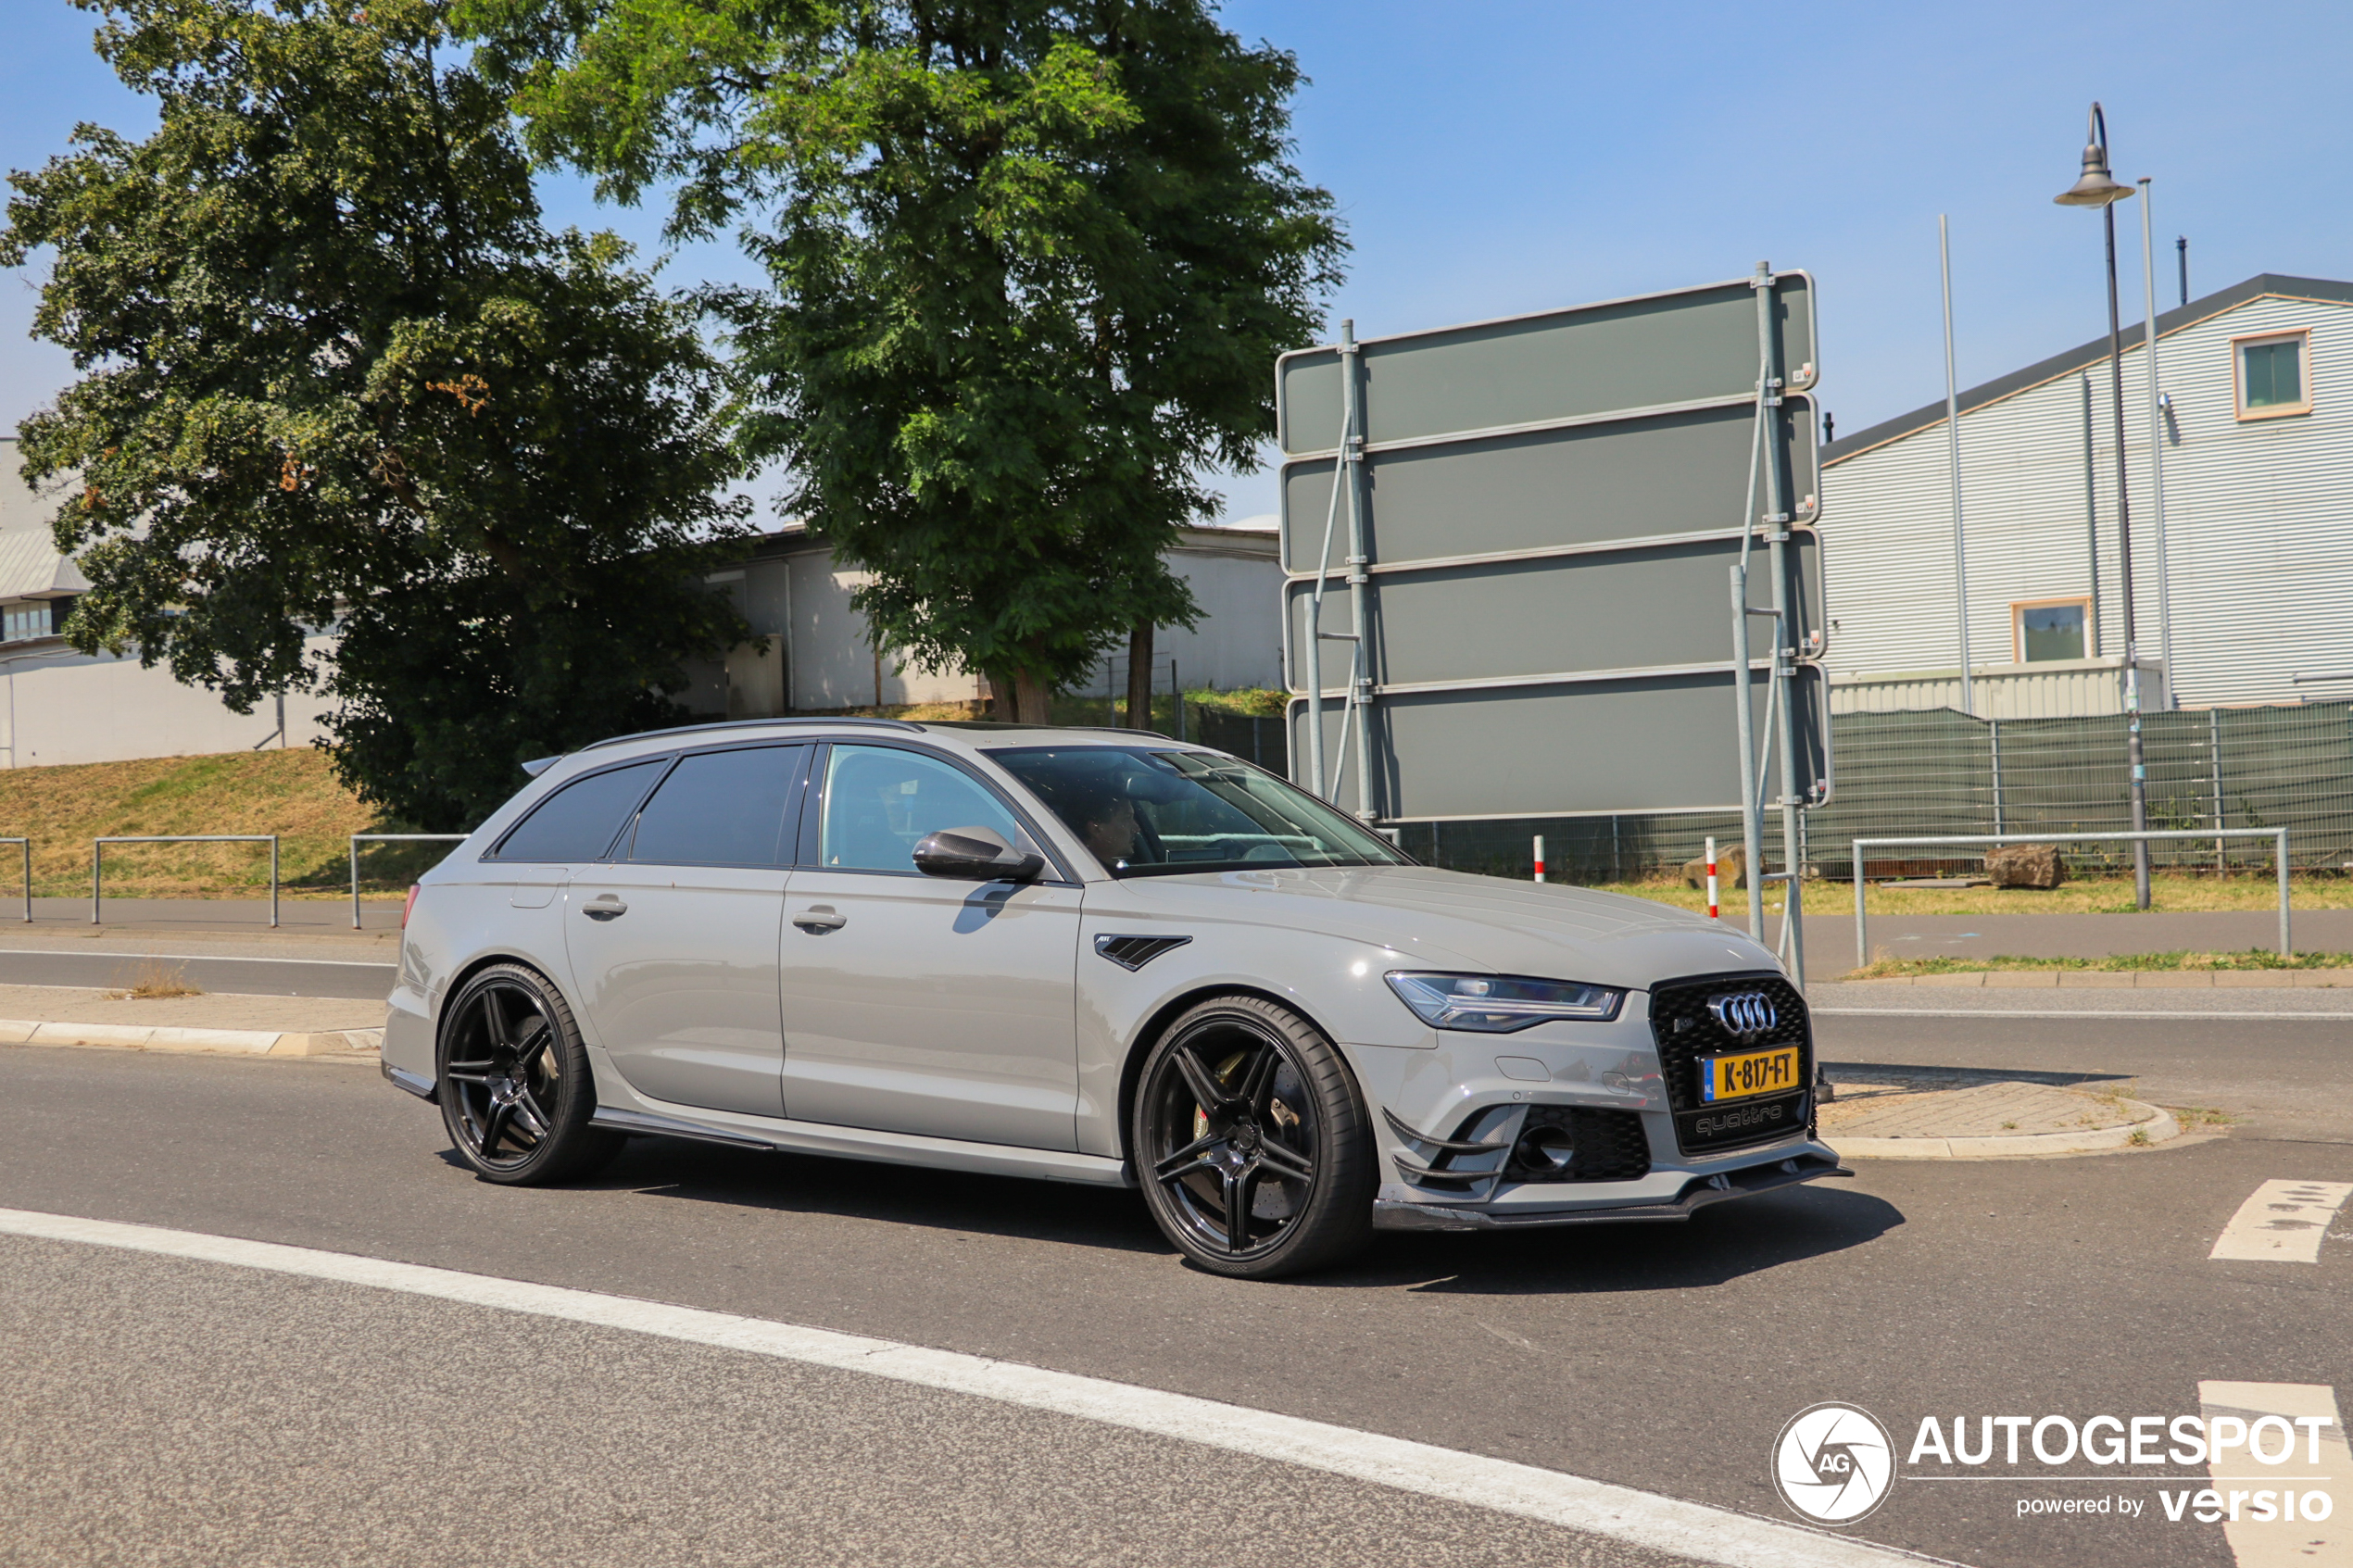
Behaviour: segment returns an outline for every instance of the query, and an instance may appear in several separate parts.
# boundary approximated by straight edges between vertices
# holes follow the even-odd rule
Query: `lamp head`
[[[2094,103],[2091,112],[2090,141],[2083,150],[2081,175],[2075,184],[2054,198],[2056,204],[2082,207],[2099,207],[2133,195],[2133,188],[2115,182],[2109,170],[2104,114],[2099,104]]]

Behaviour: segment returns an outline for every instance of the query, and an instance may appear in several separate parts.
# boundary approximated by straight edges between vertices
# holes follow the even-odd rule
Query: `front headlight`
[[[1555,1019],[1609,1021],[1616,1016],[1625,992],[1590,985],[1516,976],[1390,972],[1384,977],[1394,992],[1423,1021],[1441,1029],[1506,1034]]]

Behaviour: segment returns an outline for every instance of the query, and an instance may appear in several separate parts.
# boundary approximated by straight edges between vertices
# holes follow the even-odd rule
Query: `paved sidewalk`
[[[0,1044],[82,1047],[373,1060],[381,1042],[385,1012],[383,1003],[333,998],[225,994],[141,999],[96,988],[0,985]]]
[[[2023,1158],[2109,1151],[2162,1143],[2179,1135],[2182,1126],[2170,1113],[2128,1096],[2132,1084],[2120,1079],[2055,1083],[2039,1074],[2018,1075],[1931,1069],[1872,1068],[1828,1063],[1837,1098],[1818,1109],[1819,1134],[1844,1156],[1862,1159],[1948,1159]]]
[[[1868,986],[2006,989],[2196,990],[2201,989],[2331,989],[2353,986],[2353,969],[2196,970],[2166,971],[2025,970],[2010,971],[1978,971],[1895,976],[1838,982],[1846,985]]]
[[[1838,1085],[1838,1099],[1821,1108],[1820,1125],[1826,1136],[1916,1137],[1986,1137],[2061,1133],[2129,1125],[2140,1119],[2119,1096],[2092,1094],[2049,1085],[2011,1080],[1962,1085],[1879,1086]]]

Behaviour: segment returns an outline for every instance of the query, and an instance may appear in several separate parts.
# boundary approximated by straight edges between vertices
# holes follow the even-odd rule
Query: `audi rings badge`
[[[1707,1010],[1718,1025],[1728,1034],[1743,1042],[1759,1039],[1773,1030],[1779,1022],[1778,1010],[1771,997],[1761,992],[1749,991],[1718,996],[1708,1000]]]

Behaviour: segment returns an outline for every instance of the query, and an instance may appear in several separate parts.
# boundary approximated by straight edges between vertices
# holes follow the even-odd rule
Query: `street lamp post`
[[[2082,154],[2081,176],[2074,185],[2053,199],[2061,206],[2101,208],[2105,229],[2112,400],[2115,432],[2120,579],[2125,646],[2125,697],[2132,828],[2136,834],[2146,831],[2145,771],[2141,723],[2120,361],[2120,328],[2113,203],[2134,194],[2133,187],[2117,182],[2109,171],[2107,127],[2101,104],[2095,102],[2090,108],[2088,141]],[[2150,908],[2150,864],[2146,840],[2133,841],[2137,909]]]

